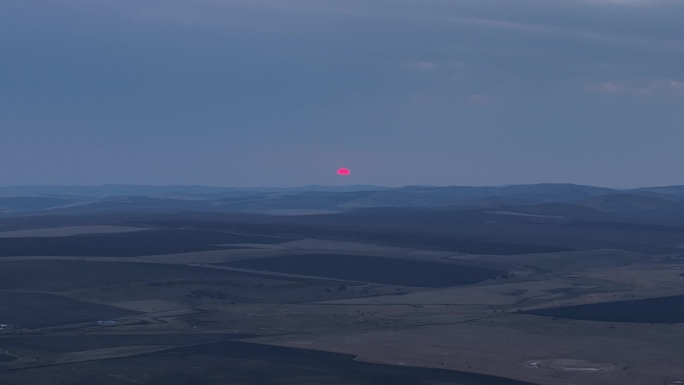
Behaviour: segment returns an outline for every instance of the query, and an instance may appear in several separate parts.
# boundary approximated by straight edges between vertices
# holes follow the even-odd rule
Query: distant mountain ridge
[[[190,195],[207,196],[215,194],[226,194],[240,192],[263,192],[308,191],[369,191],[391,189],[386,187],[367,185],[331,186],[320,186],[316,185],[297,187],[280,188],[276,187],[224,187],[197,185],[171,185],[163,186],[116,184],[107,184],[95,186],[63,186],[59,185],[13,186],[0,187],[0,197],[56,196],[96,197],[100,198],[112,196],[130,196],[134,195],[156,197],[167,197],[173,195]]]
[[[631,212],[648,213],[652,215],[669,215],[676,212],[684,212],[684,186],[649,187],[623,190],[583,185],[544,183],[538,184],[476,187],[468,186],[409,186],[397,188],[359,185],[341,186],[308,186],[292,188],[239,188],[204,186],[155,186],[133,185],[71,186],[34,186],[0,187],[0,213],[4,215],[45,214],[93,214],[122,211],[158,211],[171,212],[186,211],[232,213],[295,214],[330,213],[373,208],[409,208],[452,211],[473,209],[486,210],[512,210],[520,214],[576,217],[582,219],[593,218],[608,213],[629,217]]]

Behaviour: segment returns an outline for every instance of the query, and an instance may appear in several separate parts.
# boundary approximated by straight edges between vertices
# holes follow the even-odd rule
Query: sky
[[[43,0],[1,0],[0,5],[0,185],[193,184],[223,186],[281,186],[363,184],[392,186],[415,185],[494,185],[558,182],[620,187],[684,184],[684,0]],[[336,175],[339,167],[350,168],[351,176]]]

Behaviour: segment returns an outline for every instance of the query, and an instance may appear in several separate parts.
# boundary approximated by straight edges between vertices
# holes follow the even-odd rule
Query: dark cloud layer
[[[84,184],[117,183],[246,185],[289,185],[345,183],[470,185],[545,182],[569,182],[616,186],[684,183],[678,166],[684,163],[684,153],[678,148],[684,137],[684,2],[661,0],[506,1],[391,0],[338,1],[214,0],[66,0],[5,0],[0,8],[0,155],[2,184]],[[333,172],[344,165],[354,173],[342,183]]]

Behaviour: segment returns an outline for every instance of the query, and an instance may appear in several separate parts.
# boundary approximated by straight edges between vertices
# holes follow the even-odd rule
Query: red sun
[[[345,168],[341,168],[337,170],[337,173],[338,175],[347,176],[351,174],[349,169]]]

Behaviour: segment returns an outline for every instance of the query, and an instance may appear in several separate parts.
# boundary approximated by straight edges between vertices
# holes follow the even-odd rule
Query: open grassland
[[[464,319],[437,309],[417,310],[410,322],[381,328],[340,331],[330,333],[314,331],[310,334],[264,337],[260,341],[266,343],[355,354],[359,360],[398,365],[408,365],[487,373],[542,384],[615,385],[629,383],[657,384],[675,381],[684,377],[684,371],[680,364],[682,352],[679,339],[684,337],[684,329],[679,325],[622,324],[556,320],[550,318],[508,314],[492,314]],[[529,363],[544,360],[580,361],[586,363],[581,367],[598,368],[602,370],[573,370],[573,365],[535,366]],[[367,306],[362,310],[365,314],[363,323],[373,323],[389,316],[382,306]]]
[[[211,334],[160,334],[138,335],[64,335],[12,335],[0,336],[0,342],[11,351],[19,349],[38,351],[46,351],[54,353],[68,353],[118,347],[152,345],[167,345],[171,347],[205,343],[223,340],[249,337],[245,335]]]
[[[446,383],[469,385],[532,385],[523,382],[490,376],[444,370],[374,364],[355,361],[354,356],[241,342],[219,342],[130,357],[39,368],[28,371],[5,372],[0,374],[3,380],[18,385],[82,385],[89,384],[118,385],[136,383],[155,385],[176,385],[229,383],[234,384],[266,384],[293,385],[321,383],[343,385],[441,385]]]
[[[257,235],[237,234],[220,231],[179,229],[157,229],[131,232],[84,234],[60,237],[32,237],[0,238],[0,257],[15,256],[91,256],[114,257],[129,257],[149,255],[168,254],[227,249],[229,244],[247,244],[251,243],[272,244],[291,241],[291,238],[287,238]]]
[[[260,282],[265,285],[279,283],[301,281],[284,278],[272,278],[263,274],[176,264],[84,261],[74,260],[14,260],[10,261],[0,261],[0,290],[66,291],[89,288],[96,288],[104,291],[113,290],[119,285],[139,285],[151,287],[157,287],[203,283],[224,286],[256,285]]]
[[[23,230],[7,231],[0,232],[0,238],[36,237],[58,237],[87,234],[95,234],[118,233],[137,231],[148,230],[148,228],[131,227],[125,226],[101,225],[97,225],[95,226],[78,226],[56,227],[32,229]]]
[[[637,300],[579,305],[566,307],[532,310],[525,312],[528,314],[541,316],[593,321],[612,322],[662,323],[684,323],[684,295]]]
[[[27,233],[1,239],[0,278],[0,323],[11,323],[21,328],[0,332],[0,384],[49,384],[241,384],[463,384],[476,385],[503,384],[581,385],[664,384],[684,379],[681,362],[684,333],[682,319],[661,317],[664,311],[678,311],[684,294],[684,263],[676,253],[659,255],[629,251],[651,248],[639,238],[628,238],[634,228],[592,227],[613,236],[612,244],[638,244],[628,250],[600,248],[568,251],[567,244],[590,246],[595,239],[556,243],[544,238],[539,245],[503,241],[510,235],[539,225],[524,222],[487,224],[504,230],[491,237],[465,242],[468,237],[440,234],[428,239],[421,232],[396,242],[389,239],[410,230],[398,226],[392,232],[357,228],[335,229],[325,226],[260,223],[254,218],[241,224],[197,220],[166,228],[106,234],[98,227],[48,234]],[[679,233],[669,230],[666,236],[657,235],[647,242],[675,241]],[[491,214],[495,217],[515,217],[517,221],[549,218]],[[95,320],[115,318],[119,323],[97,326]],[[159,222],[139,220],[137,225],[152,226]],[[591,321],[586,314],[610,316]],[[640,324],[626,319],[638,315]],[[301,239],[307,233],[318,238]]]
[[[50,294],[23,292],[0,291],[0,323],[11,324],[27,328],[37,328],[83,322],[94,322],[101,319],[107,319],[121,317],[136,314],[134,312],[114,307],[84,302]]]
[[[187,228],[225,231],[249,234],[259,234],[279,237],[310,238],[341,240],[386,245],[455,251],[464,253],[502,255],[545,253],[574,250],[567,247],[529,243],[521,243],[509,241],[496,241],[488,239],[465,237],[460,235],[424,232],[416,229],[409,231],[395,231],[380,230],[364,226],[360,227],[340,226],[334,223],[327,223],[327,216],[323,223],[313,225],[309,224],[291,223],[278,217],[266,219],[260,223],[233,222],[229,223],[212,221],[163,219],[127,222],[126,224],[134,226],[153,227]],[[321,219],[307,216],[305,221],[309,220],[318,223]]]
[[[452,264],[372,256],[329,254],[305,254],[303,255],[290,255],[275,257],[240,260],[223,263],[228,266],[258,270],[326,277],[346,280],[419,287],[443,287],[478,283],[488,279],[508,277],[507,272],[491,269]]]

